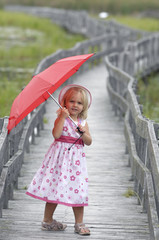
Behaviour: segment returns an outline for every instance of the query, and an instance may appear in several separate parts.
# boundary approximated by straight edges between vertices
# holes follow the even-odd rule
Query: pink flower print
[[[79,191],[80,190],[76,189],[73,191],[77,194]]]
[[[75,155],[75,152],[73,152],[73,155]]]
[[[42,176],[43,172],[43,171],[41,171],[40,173]]]
[[[68,189],[71,191],[74,189],[71,187]]]
[[[88,178],[85,178],[85,181],[88,182]]]
[[[45,165],[43,164],[42,168],[45,168]]]
[[[80,175],[80,172],[78,171],[77,170],[76,175]]]
[[[64,179],[67,179],[67,176],[65,174]]]
[[[38,186],[38,190],[40,190],[40,186]]]
[[[79,166],[80,165],[80,161],[78,160],[74,163]]]
[[[65,196],[62,194],[59,196],[62,198]]]
[[[68,127],[64,126],[63,129],[63,131],[67,132],[68,131]]]
[[[70,174],[72,171],[72,169],[69,169]]]
[[[50,181],[50,186],[52,186],[52,183]]]
[[[42,189],[44,192],[46,190],[44,186]]]
[[[82,153],[82,157],[85,157],[85,153]]]
[[[57,180],[54,178],[51,180],[54,182]]]
[[[37,192],[35,188],[33,191],[35,194]]]
[[[34,179],[33,181],[33,185],[36,185],[36,181]]]
[[[50,173],[53,173],[53,168],[51,168],[50,171]]]
[[[49,183],[49,179],[46,179],[46,182]]]
[[[75,176],[72,175],[70,178],[71,181],[75,181]]]
[[[60,176],[62,176],[62,172],[60,172]]]
[[[72,197],[69,195],[68,198],[70,201]]]
[[[55,173],[58,174],[58,173],[57,169]]]
[[[86,197],[86,201],[88,202],[88,197]]]

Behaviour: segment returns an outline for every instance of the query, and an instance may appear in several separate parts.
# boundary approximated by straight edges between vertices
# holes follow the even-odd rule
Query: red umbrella
[[[71,76],[80,68],[80,66],[92,56],[94,55],[93,53],[91,54],[80,55],[64,58],[56,62],[45,70],[38,74],[34,76],[30,82],[15,99],[12,105],[8,124],[7,129],[8,129],[8,133],[23,119],[32,111],[42,103],[50,97],[49,93],[51,94],[60,86]]]

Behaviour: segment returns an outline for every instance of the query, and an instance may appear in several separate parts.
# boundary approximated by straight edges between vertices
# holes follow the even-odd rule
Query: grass
[[[24,68],[28,69],[35,69],[38,63],[46,56],[51,54],[55,52],[59,49],[67,49],[73,47],[76,43],[84,40],[84,37],[78,34],[73,34],[69,33],[65,30],[58,26],[54,24],[48,19],[44,19],[19,13],[14,13],[10,14],[10,12],[0,11],[0,54],[1,58],[0,63],[0,67]],[[0,80],[0,117],[9,116],[11,106],[14,99],[19,93],[24,85],[25,86],[31,80],[32,74],[30,73],[22,75],[18,74],[8,74],[0,73]],[[7,36],[7,30],[5,29],[9,29]]]
[[[135,12],[145,11],[150,10],[154,10],[159,9],[159,1],[157,0],[105,0],[79,0],[81,1],[73,0],[46,0],[48,1],[42,0],[3,0],[3,4],[14,4],[42,6],[48,6],[56,8],[73,9],[77,10],[81,10],[83,9],[93,13],[98,13],[102,11],[106,11],[112,14],[122,13],[120,14],[131,14]]]
[[[140,30],[153,32],[158,31],[159,31],[159,21],[158,19],[146,18],[142,18],[138,16],[134,15],[109,15],[111,16],[107,18],[109,19],[113,19],[122,24],[131,28]]]
[[[138,90],[137,94],[140,95],[140,104],[144,105],[143,106],[143,114],[146,118],[151,119],[157,122],[159,122],[159,94],[158,96],[159,90],[159,76],[157,73],[156,75],[152,75],[152,76],[148,78],[146,84],[142,79],[138,79]]]
[[[133,197],[137,195],[136,194],[133,189],[130,188],[129,187],[123,195],[124,196],[127,198]]]

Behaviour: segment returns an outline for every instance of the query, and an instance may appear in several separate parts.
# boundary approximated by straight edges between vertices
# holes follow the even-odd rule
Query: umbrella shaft
[[[53,96],[52,94],[51,94],[47,91],[50,96],[61,109],[62,109],[62,107],[59,103]],[[78,126],[70,116],[67,117],[74,123],[77,128],[78,128]]]

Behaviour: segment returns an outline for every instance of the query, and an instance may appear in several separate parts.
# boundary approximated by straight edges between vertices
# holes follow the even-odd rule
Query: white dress
[[[47,202],[59,204],[63,204],[69,206],[75,207],[88,205],[88,177],[86,161],[83,143],[81,139],[68,150],[68,149],[72,144],[80,135],[75,131],[75,127],[73,123],[67,118],[65,121],[62,133],[62,137],[60,137],[59,141],[57,140],[54,141],[49,148],[45,156],[41,166],[35,175],[26,193],[31,196],[35,198],[40,199]],[[84,126],[85,124],[85,120],[80,120],[80,124]]]

